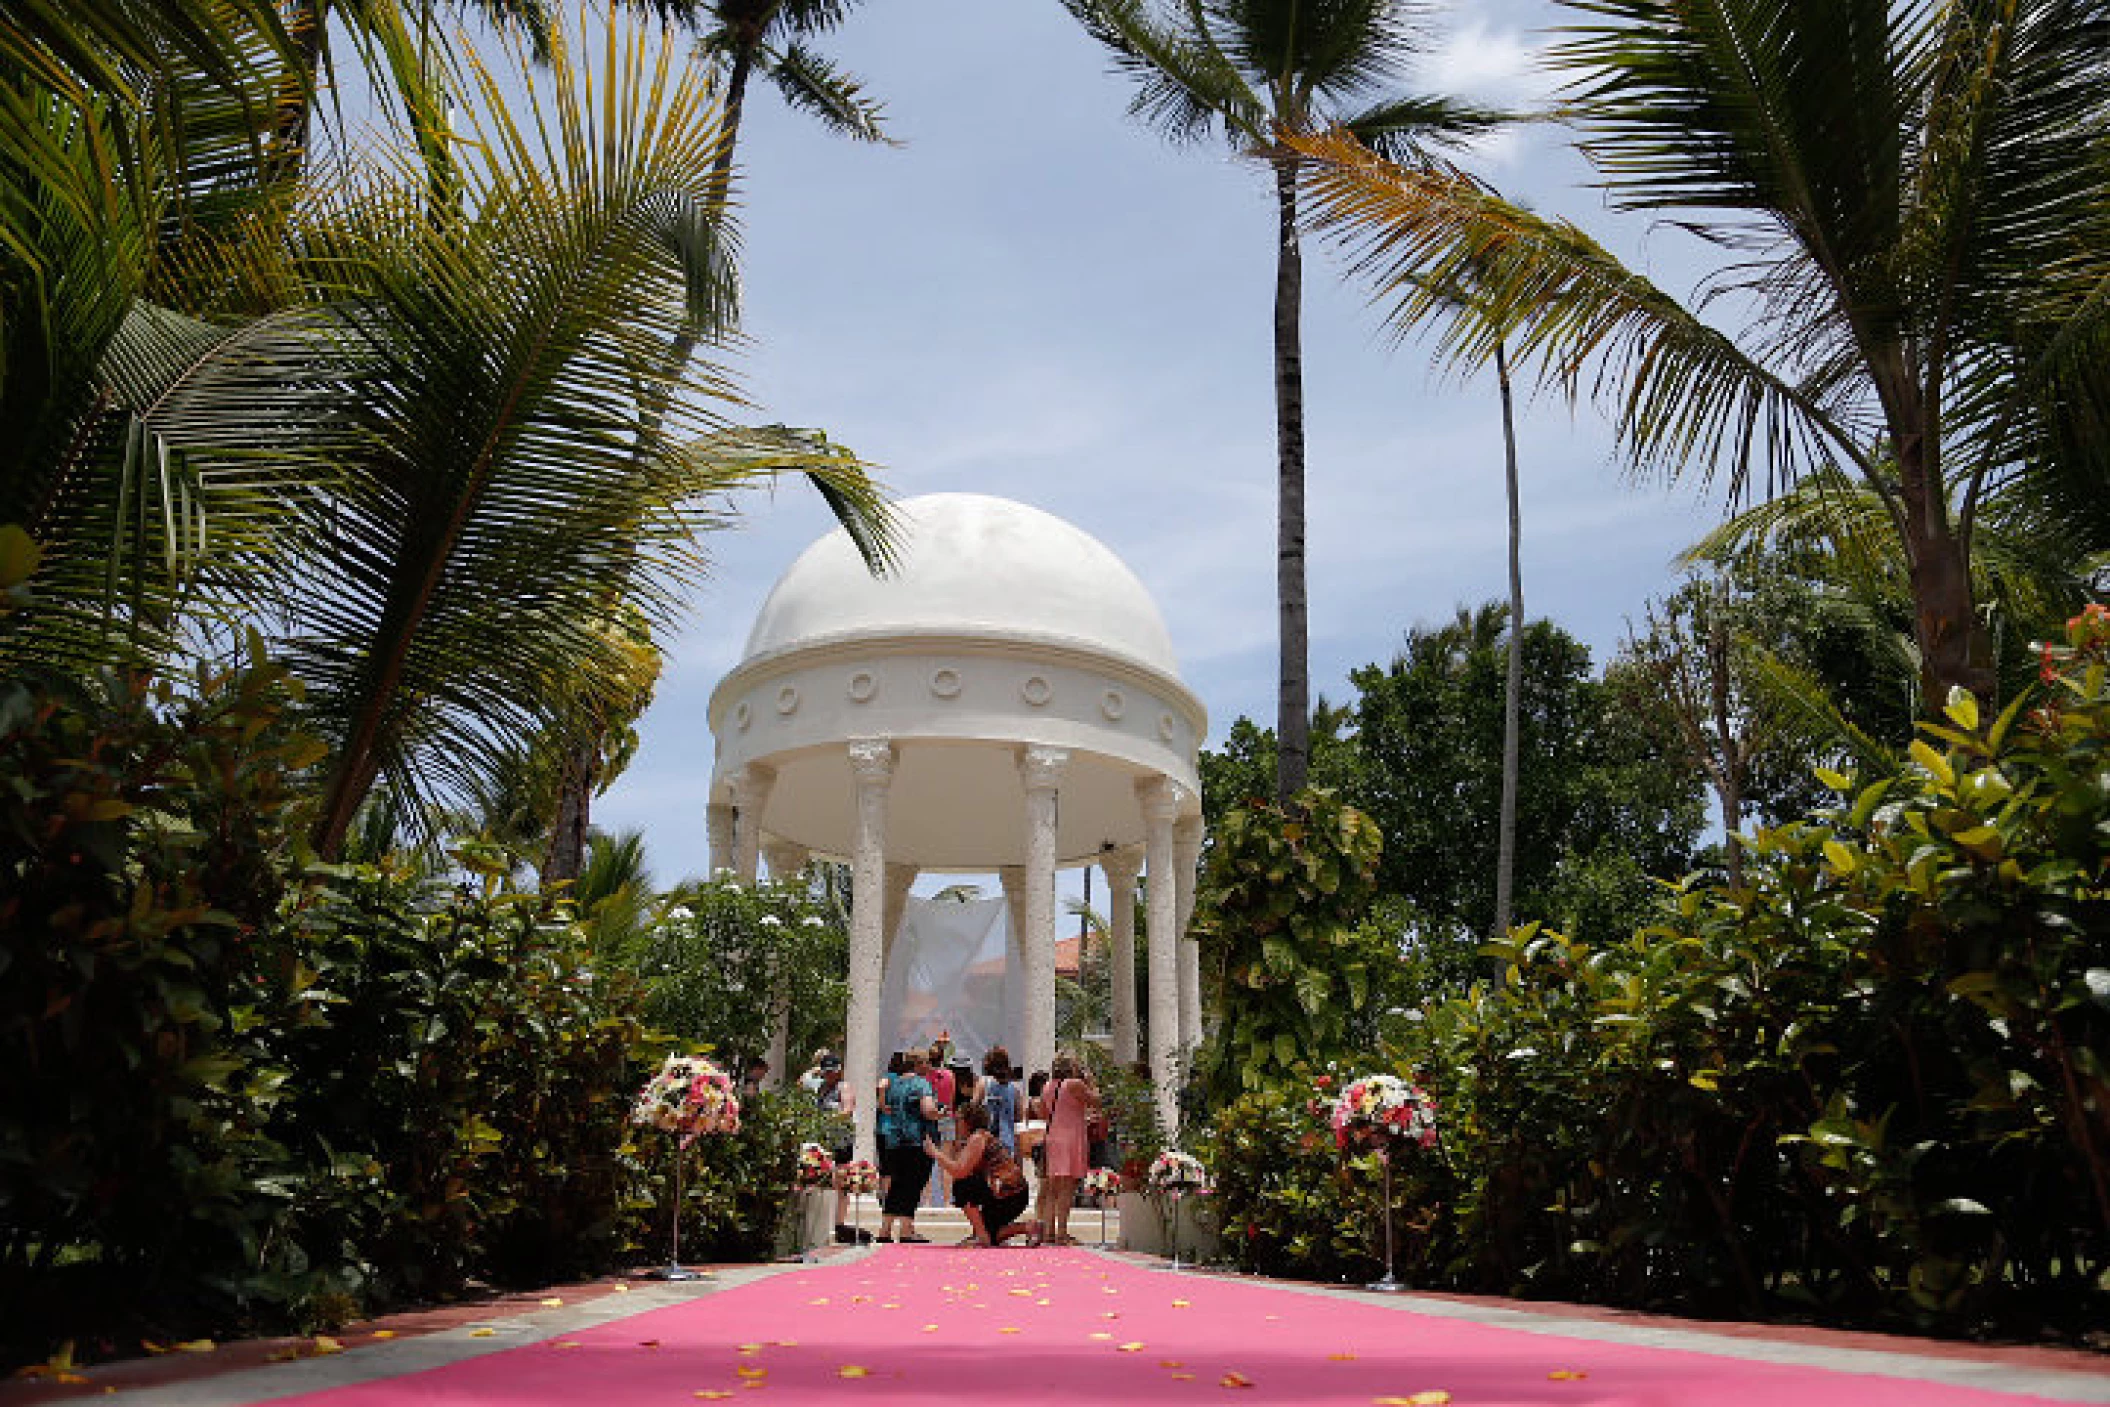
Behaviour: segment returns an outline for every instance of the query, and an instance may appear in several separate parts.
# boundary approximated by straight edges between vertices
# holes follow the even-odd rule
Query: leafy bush
[[[274,922],[304,827],[298,779],[317,751],[285,726],[294,693],[281,669],[259,663],[169,683],[107,677],[88,687],[20,677],[0,685],[0,1064],[0,1303],[0,1351],[30,1344],[75,1324],[141,1319],[184,1323],[286,1302],[305,1293],[306,1265],[274,1232],[298,1177],[266,1126],[283,1094],[263,1033],[296,988],[296,951]]]
[[[1383,1174],[1376,1153],[1338,1151],[1327,1121],[1341,1074],[1325,1073],[1247,1093],[1220,1111],[1206,1135],[1203,1157],[1212,1172],[1225,1252],[1242,1268],[1260,1273],[1334,1281],[1368,1281],[1383,1270]],[[1426,1261],[1426,1241],[1447,1198],[1450,1177],[1441,1159],[1417,1153],[1400,1155],[1394,1167],[1394,1224],[1398,1264],[1407,1267]]]
[[[800,880],[743,884],[724,876],[676,894],[677,903],[611,957],[636,975],[645,990],[644,1015],[652,1026],[688,1042],[713,1045],[738,1072],[741,1063],[769,1049],[772,993],[787,991],[791,997],[790,1056],[793,1060],[822,1045],[838,1045],[847,1007],[847,937],[835,913]]]
[[[1374,899],[1382,837],[1369,818],[1321,789],[1308,789],[1282,808],[1256,801],[1229,811],[1216,831],[1198,898],[1197,930],[1227,993],[1219,1028],[1196,1058],[1196,1072],[1207,1092],[1219,1102],[1288,1076],[1298,1064],[1342,1058],[1374,1037],[1377,1008],[1371,999],[1373,973],[1396,958],[1394,941],[1360,924]]]
[[[2110,911],[2104,877],[2110,827],[2110,612],[2091,607],[2045,655],[2042,691],[1988,722],[1959,694],[1895,776],[1866,786],[1826,773],[1838,810],[1751,836],[1743,886],[1697,877],[1667,894],[1661,921],[1621,940],[1593,943],[1528,926],[1484,950],[1496,974],[1386,1024],[1390,1058],[1410,1062],[1437,1094],[1442,1155],[1417,1166],[1408,1260],[1424,1284],[1738,1314],[1804,1314],[1956,1332],[2093,1327],[2110,1311]],[[1341,1183],[1337,1160],[1294,1090],[1260,1090],[1218,1111],[1215,1165],[1234,1242],[1248,1265],[1326,1278],[1360,1274],[1358,1182]]]
[[[623,1247],[627,1170],[618,1159],[643,1032],[629,982],[590,970],[585,940],[554,901],[534,893],[465,885],[458,891],[381,870],[346,867],[321,871],[289,924],[308,965],[308,1017],[275,1034],[274,1053],[289,1075],[274,1132],[313,1169],[292,1229],[315,1260],[355,1270],[354,1287],[369,1305],[457,1292],[474,1276],[526,1284],[604,1269]]]

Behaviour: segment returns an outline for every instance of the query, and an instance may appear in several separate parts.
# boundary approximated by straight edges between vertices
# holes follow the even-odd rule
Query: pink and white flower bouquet
[[[801,1145],[794,1174],[794,1187],[798,1190],[816,1190],[831,1186],[836,1165],[831,1152],[818,1143],[806,1142]]]
[[[879,1184],[879,1171],[873,1163],[864,1159],[857,1159],[837,1166],[842,1178],[842,1189],[854,1195],[863,1195],[876,1192]]]
[[[1199,1160],[1187,1153],[1174,1149],[1168,1149],[1158,1155],[1148,1168],[1145,1181],[1151,1190],[1179,1195],[1204,1195],[1210,1190],[1206,1170]]]
[[[680,1136],[684,1147],[701,1135],[739,1132],[741,1110],[732,1080],[717,1064],[701,1056],[670,1056],[637,1097],[632,1112],[632,1122]]]
[[[1082,1179],[1080,1187],[1085,1194],[1105,1199],[1118,1195],[1123,1188],[1123,1180],[1118,1170],[1101,1167],[1089,1169]]]
[[[1420,1085],[1393,1075],[1381,1074],[1358,1078],[1343,1089],[1334,1105],[1330,1121],[1339,1147],[1347,1148],[1353,1145],[1373,1146],[1409,1142],[1423,1148],[1435,1147],[1438,1138],[1435,1102]]]

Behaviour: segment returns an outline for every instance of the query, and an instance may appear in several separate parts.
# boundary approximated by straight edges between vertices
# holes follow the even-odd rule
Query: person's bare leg
[[[983,1246],[989,1246],[995,1244],[986,1227],[982,1209],[978,1206],[971,1205],[961,1209],[973,1232],[973,1243]]]

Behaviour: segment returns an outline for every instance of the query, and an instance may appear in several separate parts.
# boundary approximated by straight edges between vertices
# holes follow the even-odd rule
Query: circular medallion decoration
[[[935,696],[946,699],[954,698],[961,692],[962,684],[961,677],[957,671],[950,668],[941,668],[933,673],[930,680],[930,689]]]
[[[776,708],[779,715],[787,716],[795,712],[799,705],[800,697],[798,688],[791,684],[785,684],[778,692],[776,700]]]
[[[742,731],[747,730],[751,722],[752,712],[750,703],[743,699],[735,707],[733,714],[734,721],[737,728]]]
[[[1034,675],[1027,678],[1021,688],[1021,696],[1028,705],[1036,707],[1044,706],[1052,697],[1052,687],[1044,676]]]
[[[1162,712],[1158,720],[1157,727],[1158,735],[1162,741],[1169,742],[1173,741],[1177,731],[1175,718],[1171,712]]]
[[[860,670],[850,678],[847,689],[848,696],[853,702],[862,703],[867,702],[875,696],[878,690],[878,682],[874,674],[867,670]]]
[[[1125,698],[1117,689],[1107,689],[1102,694],[1100,705],[1103,714],[1109,721],[1118,721],[1125,712]]]

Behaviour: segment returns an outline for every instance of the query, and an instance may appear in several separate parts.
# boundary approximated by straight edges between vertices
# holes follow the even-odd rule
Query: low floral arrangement
[[[1204,1195],[1210,1190],[1206,1170],[1198,1159],[1187,1153],[1169,1148],[1157,1156],[1147,1171],[1146,1180],[1150,1190],[1177,1195]]]
[[[837,1170],[841,1175],[843,1190],[853,1194],[862,1195],[876,1192],[879,1184],[879,1171],[870,1160],[857,1159],[839,1165]]]
[[[1103,1199],[1114,1197],[1123,1190],[1123,1178],[1117,1169],[1099,1167],[1088,1170],[1081,1182],[1081,1190],[1086,1194]]]
[[[794,1187],[798,1190],[815,1190],[831,1186],[836,1165],[832,1154],[820,1144],[807,1142],[801,1145],[794,1174]]]
[[[1384,1145],[1405,1141],[1426,1148],[1434,1147],[1438,1138],[1435,1104],[1420,1085],[1393,1075],[1380,1074],[1359,1078],[1345,1087],[1332,1107],[1331,1124],[1339,1147]]]
[[[681,1136],[684,1148],[700,1135],[735,1133],[740,1129],[740,1107],[731,1078],[707,1057],[671,1055],[638,1096],[632,1111],[632,1122]]]

